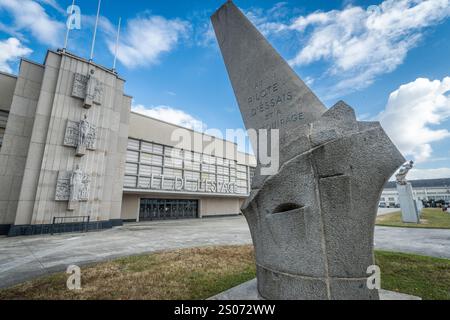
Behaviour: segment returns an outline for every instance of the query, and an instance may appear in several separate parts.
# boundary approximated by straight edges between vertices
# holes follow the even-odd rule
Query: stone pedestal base
[[[248,282],[224,292],[207,300],[228,301],[263,300],[259,295],[257,289],[257,280],[255,279]],[[379,291],[381,301],[382,300],[390,301],[411,300],[422,300],[421,298],[413,296],[384,290]]]
[[[420,217],[416,203],[414,199],[413,193],[413,189],[411,183],[408,183],[404,185],[397,184],[397,190],[399,194],[399,200],[402,212],[402,218],[404,223],[409,223],[420,224]]]

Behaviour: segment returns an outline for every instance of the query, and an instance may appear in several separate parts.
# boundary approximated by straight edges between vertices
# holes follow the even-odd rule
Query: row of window
[[[161,159],[156,159],[142,158],[141,156],[141,161],[135,161],[135,158],[131,158],[127,157],[126,172],[127,174],[136,175],[138,174],[138,170],[140,169],[141,174],[147,174],[152,171],[156,168],[161,167],[173,168],[175,172],[182,169],[193,171],[209,173],[221,175],[226,175],[232,177],[236,177],[239,179],[247,179],[247,172],[238,171],[234,168],[230,168],[217,165],[206,164],[192,163],[184,163],[184,167],[182,160],[178,159],[180,162],[176,161],[175,163],[172,159],[165,158],[165,160]]]
[[[235,161],[204,154],[196,153],[198,152],[188,151],[149,142],[141,141],[133,139],[128,139],[129,161],[138,162],[139,154],[141,154],[141,161],[147,161],[151,158],[150,155],[155,155],[154,159],[157,161],[161,161],[162,157],[164,156],[175,159],[172,160],[177,163],[176,159],[184,160],[184,162],[209,164],[235,168],[239,171],[246,172],[246,165],[237,165]]]
[[[254,174],[254,170],[247,170],[247,166],[243,165],[239,165],[234,161],[227,159],[218,158],[214,156],[201,154],[189,151],[185,151],[171,147],[133,139],[129,139],[126,161],[125,179],[124,186],[127,188],[148,188],[153,189],[176,190],[182,186],[185,190],[200,191],[199,188],[206,180],[208,184],[213,185],[213,190],[219,186],[230,185],[234,188],[234,192],[241,194],[247,194],[249,190],[248,178],[248,174]],[[214,192],[220,192],[219,189]],[[160,178],[164,175],[164,179]]]

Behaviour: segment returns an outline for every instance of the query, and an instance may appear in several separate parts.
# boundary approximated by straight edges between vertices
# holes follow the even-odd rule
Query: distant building
[[[131,112],[131,97],[124,93],[124,81],[112,70],[63,51],[48,51],[44,64],[22,59],[18,76],[0,73],[0,233],[12,236],[91,229],[102,229],[120,225],[124,222],[239,215],[241,205],[250,192],[250,181],[256,164],[253,156],[239,152],[236,144],[190,130],[184,130],[189,139],[181,144],[171,139],[172,134],[183,129],[172,124]]]
[[[409,181],[412,183],[415,200],[426,201],[441,201],[450,202],[450,178],[448,179],[435,179],[423,180]],[[398,193],[396,187],[396,182],[389,182],[386,186],[384,191],[380,200],[380,205],[388,207],[394,207],[399,205]]]

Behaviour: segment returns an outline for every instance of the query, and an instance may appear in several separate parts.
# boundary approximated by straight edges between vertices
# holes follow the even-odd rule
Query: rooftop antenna
[[[71,29],[71,26],[66,23],[67,24],[66,27],[67,27],[65,39],[63,50],[63,52],[66,52],[67,47],[68,43],[69,34]],[[72,1],[72,7],[71,5],[70,10],[70,11],[72,15],[73,11],[75,4],[75,0]]]
[[[98,5],[96,20],[95,25],[93,39],[91,48],[91,52],[89,61],[91,62],[93,61],[94,51],[95,44],[97,31],[99,19],[101,4],[101,0],[99,0]]]
[[[114,61],[113,66],[113,72],[117,71],[116,70],[116,66],[118,51],[120,35],[121,23],[121,17],[119,17],[118,27],[117,34],[115,49]]]

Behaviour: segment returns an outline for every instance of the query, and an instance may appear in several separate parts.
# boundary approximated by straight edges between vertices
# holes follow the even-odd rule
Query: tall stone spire
[[[211,18],[219,44],[238,103],[247,129],[280,129],[281,141],[284,141],[283,136],[294,127],[315,121],[327,110],[316,96],[298,76],[287,63],[235,5],[232,1],[227,1]]]

